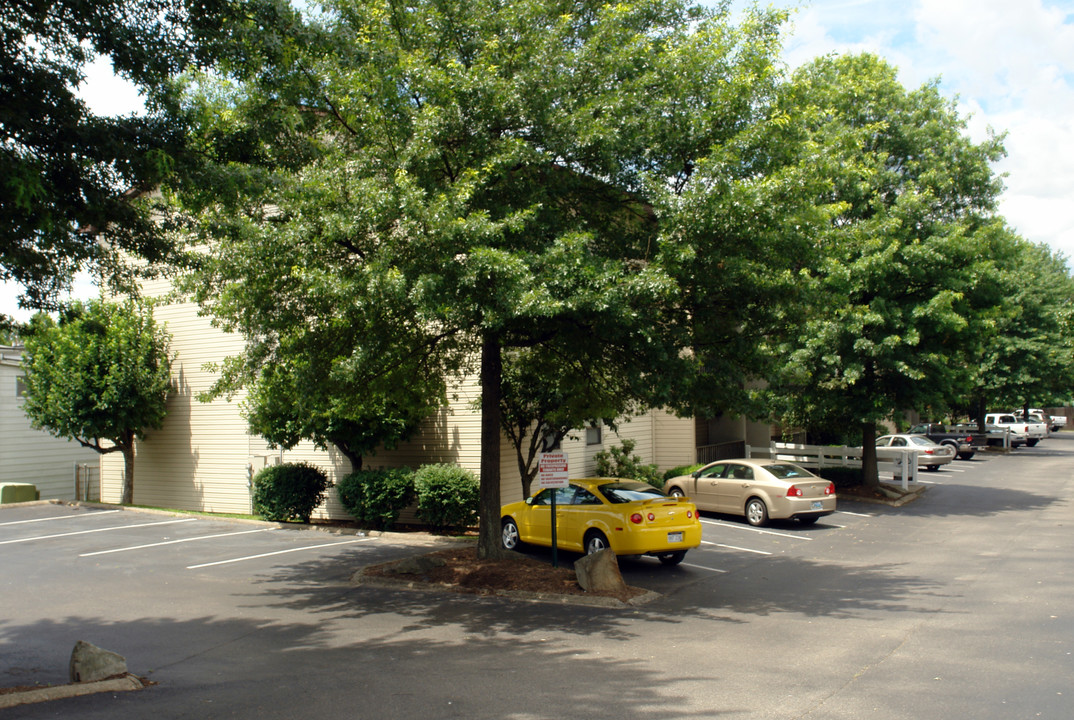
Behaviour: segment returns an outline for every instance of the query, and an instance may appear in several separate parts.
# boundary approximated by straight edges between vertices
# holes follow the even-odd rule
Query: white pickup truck
[[[1027,445],[1032,448],[1039,440],[1046,438],[1050,433],[1050,427],[1049,423],[1042,415],[1032,413],[1027,417],[1020,412],[1013,413],[1018,423],[1026,423],[1028,436]]]
[[[1031,438],[1029,434],[1029,425],[1024,422],[1019,422],[1015,415],[1010,413],[988,413],[985,420],[986,426],[1002,428],[1008,430],[1011,447],[1016,448],[1024,444],[1031,447],[1037,444],[1040,438]]]
[[[1057,432],[1067,425],[1067,417],[1064,415],[1053,415],[1049,416],[1044,414],[1043,410],[1030,408],[1029,412],[1031,416],[1036,415],[1040,415],[1049,424],[1051,432]]]

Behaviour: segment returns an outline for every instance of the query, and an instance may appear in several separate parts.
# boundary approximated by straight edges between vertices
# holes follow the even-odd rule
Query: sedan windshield
[[[600,491],[610,503],[623,503],[667,497],[660,490],[646,483],[626,481],[626,482],[609,483],[598,486]]]

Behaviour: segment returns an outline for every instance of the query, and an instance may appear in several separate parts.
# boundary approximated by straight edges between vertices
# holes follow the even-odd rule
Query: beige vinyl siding
[[[695,427],[693,417],[682,418],[663,410],[653,410],[652,415],[654,426],[654,454],[651,462],[655,463],[662,472],[681,466],[694,464],[696,455]]]
[[[168,412],[161,429],[148,431],[147,439],[136,444],[134,504],[181,509],[236,513],[249,513],[249,466],[251,453],[264,447],[264,442],[250,440],[239,407],[241,398],[219,399],[209,403],[202,403],[196,396],[210,388],[216,376],[202,367],[207,363],[217,363],[243,349],[241,339],[213,327],[207,318],[199,317],[196,304],[183,302],[156,307],[153,318],[171,334],[173,388],[167,400]],[[121,454],[113,453],[102,460],[102,500],[118,502],[122,489],[123,461]],[[164,287],[148,285],[146,295],[164,291]]]
[[[42,499],[75,500],[74,483],[75,464],[84,463],[97,466],[98,454],[74,441],[57,438],[44,431],[33,429],[22,408],[23,400],[16,398],[17,380],[23,374],[18,365],[18,355],[5,355],[0,366],[0,482],[29,483],[36,487]]]
[[[212,326],[193,303],[179,302],[156,308],[154,317],[172,336],[174,388],[168,399],[169,412],[162,427],[136,446],[135,504],[214,512],[250,513],[250,479],[267,464],[308,461],[324,469],[333,484],[351,471],[349,462],[335,448],[323,452],[307,442],[287,452],[269,448],[264,439],[250,436],[241,411],[241,396],[204,403],[196,397],[209,388],[217,377],[204,367],[244,351],[242,339]],[[477,376],[470,376],[449,390],[450,404],[423,422],[417,436],[391,450],[382,450],[363,458],[363,468],[416,467],[432,463],[453,463],[480,474],[481,444],[480,413],[473,404],[481,393]],[[596,470],[596,453],[619,444],[622,437],[632,437],[644,462],[657,464],[661,470],[692,462],[694,437],[692,421],[679,419],[667,413],[657,411],[620,424],[618,436],[604,427],[601,445],[587,445],[585,429],[574,432],[562,442],[574,477],[592,476]],[[521,499],[521,485],[515,452],[506,438],[501,438],[501,499],[505,503]],[[123,459],[117,452],[102,459],[102,500],[118,503],[122,488]],[[334,488],[330,490],[325,504],[315,513],[315,517],[347,519]],[[146,296],[161,295],[169,291],[164,283],[146,285]],[[406,523],[416,520],[411,511],[400,519]]]

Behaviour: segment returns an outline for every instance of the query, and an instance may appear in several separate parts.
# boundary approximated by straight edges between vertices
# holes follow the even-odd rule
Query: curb
[[[138,677],[128,673],[127,675],[92,682],[46,687],[0,694],[0,709],[67,698],[107,692],[124,692],[144,689],[147,685]]]
[[[885,499],[864,497],[853,495],[842,496],[840,499],[844,499],[848,502],[857,502],[861,503],[883,505],[891,507],[900,507],[917,499],[926,492],[927,487],[923,485],[913,487],[904,495],[900,487],[884,483],[880,483],[881,492],[890,492],[896,495],[895,497],[889,497]],[[885,485],[893,490],[885,491]]]
[[[622,601],[614,597],[504,590],[472,591],[460,590],[448,585],[423,582],[413,580],[366,576],[364,568],[353,574],[350,581],[352,585],[394,590],[405,590],[429,593],[447,593],[480,597],[496,597],[533,602],[561,605],[573,605],[610,608],[627,608],[644,606],[664,596],[654,591],[648,591],[627,601]]]

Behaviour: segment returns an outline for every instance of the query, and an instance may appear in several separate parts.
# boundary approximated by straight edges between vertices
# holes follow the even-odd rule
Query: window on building
[[[594,425],[586,428],[586,444],[590,446],[602,444],[602,427],[598,425]]]

